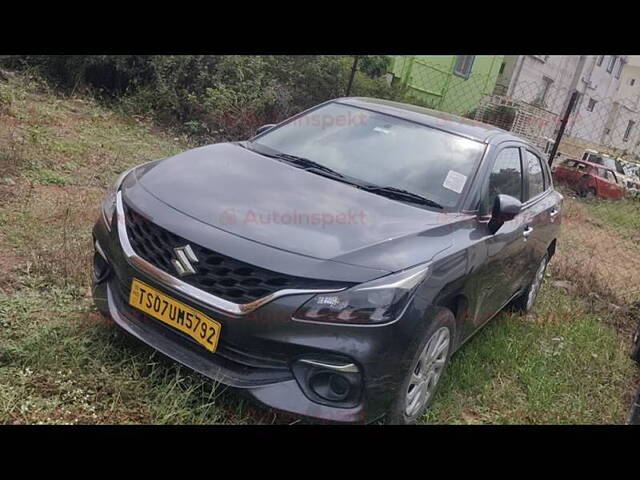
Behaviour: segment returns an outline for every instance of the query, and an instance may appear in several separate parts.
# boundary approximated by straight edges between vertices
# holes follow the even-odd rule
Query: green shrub
[[[157,56],[109,55],[22,55],[0,57],[0,64],[17,69],[28,69],[36,72],[63,93],[83,91],[88,92],[128,113],[152,115],[158,123],[207,141],[234,140],[251,136],[257,127],[263,124],[278,122],[295,113],[329,99],[344,96],[353,63],[353,56],[317,55],[256,56],[172,55]],[[360,56],[359,71],[352,87],[352,95],[381,97],[399,100],[403,98],[402,91],[397,87],[390,86],[384,76],[388,69],[388,59],[381,56]]]

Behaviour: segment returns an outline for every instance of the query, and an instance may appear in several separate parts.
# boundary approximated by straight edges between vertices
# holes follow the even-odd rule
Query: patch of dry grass
[[[631,303],[640,297],[640,246],[632,240],[616,234],[614,230],[604,222],[593,219],[584,204],[570,197],[565,197],[561,238],[558,243],[557,256],[551,267],[555,277],[573,282],[581,294],[587,298],[591,293],[620,307]]]
[[[0,115],[0,223],[2,230],[0,240],[12,254],[3,253],[0,267],[6,272],[21,267],[31,273],[44,276],[54,283],[70,285],[85,291],[89,281],[88,267],[92,252],[90,229],[99,212],[99,204],[105,188],[122,171],[147,159],[160,158],[179,152],[187,147],[187,140],[153,132],[150,124],[120,115],[99,105],[91,99],[77,97],[65,98],[54,95],[42,83],[25,76],[14,76],[7,82],[0,82],[0,93],[5,100]]]

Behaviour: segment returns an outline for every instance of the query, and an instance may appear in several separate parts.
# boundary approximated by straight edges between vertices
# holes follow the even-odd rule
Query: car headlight
[[[294,319],[324,322],[367,324],[388,322],[395,319],[401,314],[411,298],[418,285],[426,278],[429,268],[424,264],[368,282],[363,283],[340,292],[316,295],[296,311]]]
[[[108,190],[102,202],[102,214],[104,222],[110,232],[111,231],[112,225],[112,221],[116,207],[116,197],[122,183],[130,172],[137,167],[133,167],[120,174],[114,183]]]

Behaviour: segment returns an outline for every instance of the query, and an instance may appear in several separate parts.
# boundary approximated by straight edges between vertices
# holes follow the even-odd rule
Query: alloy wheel
[[[439,380],[446,364],[451,342],[450,339],[450,330],[446,327],[440,327],[430,338],[419,357],[417,362],[412,371],[405,402],[405,412],[406,416],[411,417],[417,414],[420,410],[432,397],[436,389]]]

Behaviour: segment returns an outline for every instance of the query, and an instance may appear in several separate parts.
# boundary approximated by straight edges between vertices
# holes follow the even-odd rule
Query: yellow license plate
[[[216,350],[221,328],[221,324],[202,313],[170,297],[134,278],[132,282],[129,300],[130,305],[167,324],[187,334],[211,352]]]

